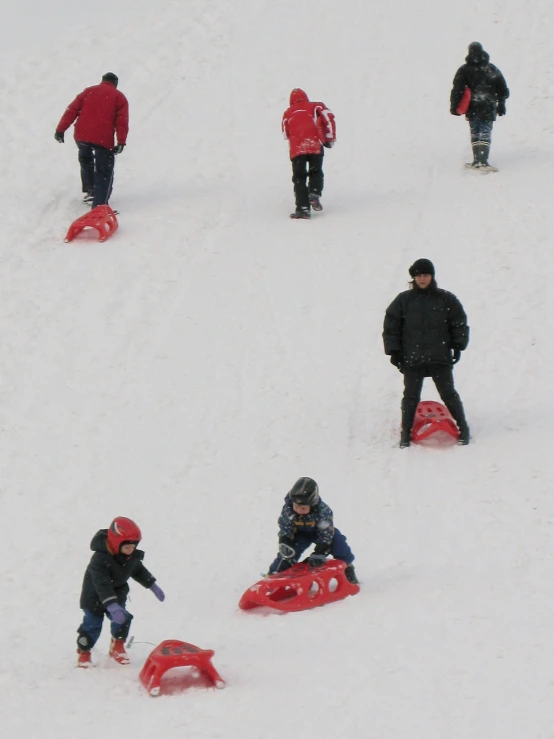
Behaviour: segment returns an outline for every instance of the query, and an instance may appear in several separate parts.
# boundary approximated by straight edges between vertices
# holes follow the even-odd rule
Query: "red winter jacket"
[[[333,144],[336,139],[335,119],[333,113],[321,102],[310,102],[306,94],[303,90],[296,88],[290,93],[290,107],[285,111],[282,121],[282,129],[285,137],[289,142],[291,160],[300,155],[313,154],[319,154],[323,144]]]
[[[117,142],[125,145],[128,133],[129,121],[128,100],[112,83],[105,81],[82,91],[67,108],[56,129],[63,133],[77,119],[75,124],[74,137],[76,141],[94,144],[110,149],[114,148],[114,132],[117,136]]]

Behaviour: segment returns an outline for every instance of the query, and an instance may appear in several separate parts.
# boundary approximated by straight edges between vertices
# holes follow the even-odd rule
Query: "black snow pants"
[[[114,172],[114,154],[110,149],[86,142],[77,142],[82,185],[82,191],[93,195],[92,207],[103,204],[107,204],[112,192]]]
[[[404,393],[402,401],[402,429],[407,431],[412,428],[418,403],[420,402],[422,388],[425,377],[430,376],[433,380],[440,396],[460,429],[464,428],[467,424],[461,398],[455,389],[452,366],[448,365],[424,365],[422,366],[407,366],[403,367],[404,381]]]
[[[322,193],[324,184],[323,163],[323,146],[320,154],[310,154],[298,156],[291,160],[292,164],[294,190],[297,209],[304,208],[309,208],[309,193],[313,193],[320,197]]]

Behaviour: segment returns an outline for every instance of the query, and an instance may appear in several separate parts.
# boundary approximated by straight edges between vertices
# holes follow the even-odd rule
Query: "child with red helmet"
[[[165,596],[154,577],[143,564],[144,552],[137,549],[141,536],[141,531],[135,522],[125,517],[117,517],[112,522],[109,528],[98,531],[91,541],[91,548],[94,553],[85,572],[80,600],[80,606],[84,613],[83,621],[78,630],[78,667],[91,667],[90,651],[99,638],[105,615],[111,620],[111,641],[109,655],[121,664],[127,664],[129,659],[125,649],[125,644],[133,617],[125,608],[129,588],[127,581],[131,578],[152,591],[159,601],[163,601]]]

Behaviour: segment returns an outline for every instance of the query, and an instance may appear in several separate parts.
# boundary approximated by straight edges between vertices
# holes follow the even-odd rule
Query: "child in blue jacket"
[[[269,568],[269,575],[284,571],[297,562],[304,551],[314,543],[314,550],[307,560],[308,564],[313,567],[321,566],[329,555],[346,563],[345,575],[351,583],[358,584],[353,562],[354,556],[344,535],[334,526],[332,510],[321,500],[317,483],[309,477],[302,477],[294,485],[287,495],[278,521],[279,529],[279,554]]]

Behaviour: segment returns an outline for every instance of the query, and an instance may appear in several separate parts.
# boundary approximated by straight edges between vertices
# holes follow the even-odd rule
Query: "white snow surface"
[[[0,0],[4,21],[0,32],[2,181],[0,413],[1,583],[0,675],[2,736],[11,739],[176,738],[551,739],[554,735],[554,499],[552,487],[553,230],[554,100],[553,6],[552,2],[409,0],[233,0],[148,1]],[[381,334],[385,308],[407,285],[409,266],[419,256],[434,260],[439,284],[457,294],[468,313],[472,339],[454,373],[474,437],[469,447],[397,449],[402,381],[383,353]],[[356,555],[361,594],[322,608],[288,615],[241,612],[237,601],[276,556],[277,517],[288,488],[302,474],[314,477]],[[133,582],[129,609],[134,613],[132,663],[124,668],[107,658],[108,628],[93,651],[96,670],[74,669],[80,587],[92,536],[116,515],[130,516],[142,527],[146,563],[168,595],[164,604]],[[62,147],[52,139],[56,123],[73,97],[114,70],[131,104],[129,145],[117,160],[112,206],[120,210],[118,233],[103,245],[88,237],[64,244],[67,226],[83,212],[76,151],[70,130]],[[290,164],[279,126],[291,89],[298,85],[337,114],[338,144],[325,157],[324,212],[306,223],[288,219],[293,202]],[[470,153],[467,123],[448,114],[451,80],[472,40],[482,41],[512,89],[507,116],[495,123],[491,159],[500,173],[483,176],[463,169]],[[214,663],[228,687],[149,698],[137,676],[153,644],[173,637],[215,650]],[[439,398],[428,380],[422,397]]]

